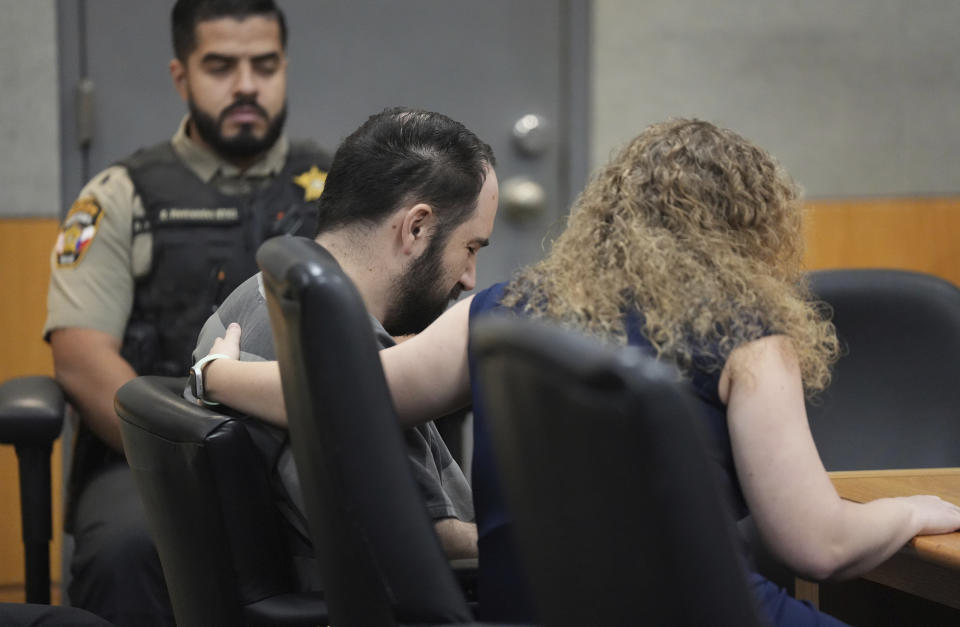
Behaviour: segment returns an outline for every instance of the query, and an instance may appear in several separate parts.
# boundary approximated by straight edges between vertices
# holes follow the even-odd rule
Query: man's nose
[[[238,67],[237,77],[235,85],[235,94],[254,95],[258,92],[253,69],[251,63],[240,63]]]
[[[468,264],[467,268],[460,278],[459,283],[463,290],[464,291],[470,291],[476,288],[476,263],[472,259]]]

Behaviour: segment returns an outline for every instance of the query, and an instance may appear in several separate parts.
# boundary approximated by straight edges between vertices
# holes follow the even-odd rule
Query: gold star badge
[[[314,165],[307,171],[294,177],[294,182],[305,189],[305,201],[312,201],[320,198],[324,188],[327,176],[327,172],[321,171]]]

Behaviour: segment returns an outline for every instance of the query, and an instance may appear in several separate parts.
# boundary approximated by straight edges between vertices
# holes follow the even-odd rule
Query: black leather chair
[[[188,403],[181,396],[186,379],[145,376],[134,379],[118,391],[115,406],[120,419],[125,450],[156,543],[178,626],[284,625],[315,625],[327,621],[327,609],[321,593],[295,592],[293,565],[281,531],[266,469],[243,422]]]
[[[52,537],[51,484],[50,458],[53,444],[61,432],[65,407],[64,396],[60,387],[52,378],[45,376],[26,376],[7,380],[0,387],[0,442],[13,445],[17,453],[20,487],[22,532],[25,555],[25,582],[26,602],[36,604],[47,604],[50,600],[49,544]]]
[[[363,302],[350,280],[343,274],[334,258],[315,242],[300,238],[280,237],[264,242],[256,256],[263,278],[283,384],[291,440],[315,548],[323,570],[331,624],[348,626],[459,623],[472,620],[466,601],[442,551],[414,481],[379,360],[378,349]]]
[[[864,269],[819,271],[809,274],[812,291],[833,308],[834,320],[844,352],[836,366],[831,386],[808,406],[812,433],[827,470],[960,466],[960,381],[957,366],[960,362],[960,288],[931,275],[897,270]]]
[[[472,323],[471,346],[476,362],[474,385],[480,385],[506,497],[515,521],[515,536],[540,620],[547,626],[614,625],[758,625],[758,619],[736,546],[732,515],[720,494],[693,403],[673,373],[633,348],[613,350],[569,332],[524,319],[493,317]]]

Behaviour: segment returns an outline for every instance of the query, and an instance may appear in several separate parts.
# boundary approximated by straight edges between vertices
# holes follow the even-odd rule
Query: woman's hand
[[[205,365],[204,375],[205,385],[205,396],[210,400],[218,402],[244,413],[281,427],[286,427],[286,415],[278,366],[276,361],[239,361],[241,328],[237,323],[230,323],[226,329],[224,337],[216,339],[210,350],[210,354],[218,353],[227,356],[212,361]]]
[[[949,533],[960,529],[960,507],[933,495],[917,495],[906,497],[897,497],[907,503],[911,509],[915,522],[918,535],[928,535]]]
[[[225,336],[216,338],[208,354],[220,354],[225,355],[229,358],[234,360],[239,359],[240,351],[239,343],[241,332],[240,326],[235,322],[229,324],[225,332]]]

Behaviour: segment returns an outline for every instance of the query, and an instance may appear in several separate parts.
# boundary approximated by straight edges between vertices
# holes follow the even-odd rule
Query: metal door
[[[501,186],[501,206],[490,250],[480,253],[479,287],[507,278],[515,267],[540,257],[543,237],[564,216],[572,195],[583,186],[586,170],[588,0],[363,0],[341,1],[281,0],[289,27],[288,133],[293,137],[312,137],[331,149],[370,114],[396,104],[437,110],[465,123],[495,149]],[[72,198],[88,176],[137,148],[169,137],[186,109],[172,88],[167,68],[172,55],[169,30],[170,2],[115,0],[59,0],[62,105],[64,198]]]

